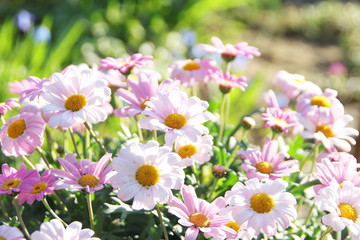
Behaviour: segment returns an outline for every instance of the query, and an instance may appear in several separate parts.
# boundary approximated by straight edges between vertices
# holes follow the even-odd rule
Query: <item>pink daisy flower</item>
[[[213,137],[210,135],[204,135],[198,137],[196,141],[191,140],[186,137],[180,137],[176,139],[175,144],[175,152],[182,158],[181,165],[182,167],[186,167],[190,166],[195,162],[202,164],[209,161],[211,157],[212,151],[213,141]]]
[[[249,161],[242,163],[241,168],[247,173],[246,175],[248,179],[255,178],[259,179],[260,181],[269,179],[274,180],[280,177],[288,176],[295,172],[299,171],[297,164],[297,160],[285,160],[288,156],[288,154],[282,152],[278,153],[278,141],[274,140],[270,141],[268,137],[263,146],[262,151],[250,149],[245,151],[240,149],[237,153],[243,155],[241,156]]]
[[[299,119],[301,124],[304,126],[305,130],[302,134],[302,138],[309,139],[315,138],[314,139],[319,142],[321,141],[324,146],[327,150],[331,151],[332,148],[337,147],[343,151],[348,152],[352,149],[350,144],[355,145],[356,141],[350,136],[356,136],[360,133],[356,129],[345,127],[345,126],[354,119],[349,115],[345,115],[336,120],[336,122],[329,124],[324,124],[321,122],[315,122],[302,118]]]
[[[65,230],[63,225],[58,219],[53,219],[48,222],[42,223],[40,227],[40,231],[36,231],[31,234],[31,239],[35,240],[48,240],[52,239],[61,240],[101,240],[96,237],[92,237],[95,233],[90,229],[82,229],[82,223],[76,221],[71,223]]]
[[[25,201],[29,204],[33,203],[35,199],[38,201],[42,201],[44,197],[44,196],[52,194],[54,190],[55,189],[54,184],[56,180],[55,176],[52,175],[50,170],[45,170],[40,177],[35,178],[25,184],[22,184],[20,187],[21,192],[18,196],[18,200],[20,205],[22,205]]]
[[[0,228],[0,239],[9,240],[26,240],[23,235],[21,231],[17,228],[15,227],[11,227],[7,225],[1,225]]]
[[[148,76],[142,73],[136,80],[129,78],[127,82],[129,87],[131,91],[124,89],[119,88],[116,95],[122,99],[126,102],[130,104],[130,106],[123,107],[115,110],[114,113],[116,117],[128,117],[138,115],[147,107],[145,103],[149,101],[151,97],[155,96],[159,92],[168,93],[170,89],[176,88],[178,85],[178,81],[173,82],[172,80],[168,79],[164,80],[159,86],[158,79],[154,76]]]
[[[83,123],[87,121],[93,124],[103,121],[107,118],[107,111],[100,106],[108,102],[111,93],[110,89],[106,87],[107,83],[103,80],[94,80],[91,70],[86,70],[78,71],[74,68],[70,68],[64,75],[60,73],[54,73],[51,77],[52,83],[46,85],[43,90],[44,92],[41,96],[41,102],[44,104],[42,110],[46,112],[54,112],[49,119],[48,124],[50,128],[56,128],[58,127],[67,128],[76,123]]]
[[[344,115],[344,107],[341,103],[336,97],[337,95],[337,91],[330,89],[326,89],[324,93],[320,91],[314,91],[310,93],[304,93],[300,95],[297,99],[296,109],[298,113],[302,114],[305,118],[310,119],[315,122],[321,122],[325,124],[331,123],[337,120],[340,116]]]
[[[194,188],[190,185],[181,187],[181,194],[184,202],[174,196],[169,203],[169,213],[181,218],[177,221],[183,226],[188,227],[185,234],[185,240],[196,240],[200,231],[206,234],[206,236],[216,239],[234,238],[237,235],[235,230],[224,225],[232,220],[227,215],[218,215],[219,212],[225,208],[226,202],[223,197],[219,197],[211,203],[197,198]]]
[[[83,190],[91,194],[103,188],[105,184],[109,183],[109,179],[113,174],[111,165],[106,166],[111,158],[111,153],[106,154],[97,162],[92,162],[88,159],[80,159],[78,163],[76,158],[73,154],[69,153],[64,158],[58,158],[58,160],[62,166],[66,170],[51,169],[51,173],[55,176],[59,178],[54,185],[56,190],[68,188],[79,190]]]
[[[255,56],[260,56],[261,54],[256,47],[250,46],[249,47],[247,42],[240,42],[235,45],[229,44],[224,45],[222,41],[218,38],[216,37],[212,37],[211,40],[213,44],[213,45],[204,44],[200,44],[200,48],[207,52],[217,53],[222,55],[223,56],[243,56],[247,57],[251,59]]]
[[[216,66],[216,61],[209,59],[197,59],[193,60],[189,59],[187,60],[183,60],[174,62],[169,66],[169,70],[171,73],[171,78],[175,80],[180,80],[182,86],[186,87],[190,87],[196,85],[200,83],[207,83],[210,79],[209,75],[211,72],[220,71]]]
[[[352,155],[346,152],[338,152],[335,147],[330,150],[330,152],[323,152],[318,155],[316,159],[316,162],[320,162],[324,159],[327,159],[331,161],[335,161],[342,162],[346,163],[346,162],[355,160],[356,162],[356,158]]]
[[[318,196],[315,197],[314,201],[317,207],[321,210],[326,211],[326,215],[322,217],[323,224],[327,225],[332,227],[334,231],[340,231],[347,227],[349,229],[353,239],[360,239],[360,221],[359,217],[360,209],[360,188],[354,186],[353,182],[346,181],[340,186],[334,179],[330,184],[330,186],[323,189],[319,191]]]
[[[101,66],[100,64],[99,70],[103,70],[110,69],[119,70],[121,73],[126,75],[129,74],[134,67],[149,66],[153,64],[153,56],[147,55],[143,56],[142,54],[138,53],[135,54],[128,58],[123,59],[119,58],[117,59],[109,57],[108,57],[104,59],[100,60]]]
[[[8,110],[12,110],[12,108],[16,108],[20,107],[20,106],[18,102],[19,100],[15,98],[11,98],[9,99],[5,102],[1,102],[0,105],[0,115],[4,115]]]
[[[322,184],[315,185],[314,188],[315,193],[317,194],[319,190],[330,185],[331,180],[336,180],[338,184],[342,185],[344,181],[349,181],[353,183],[356,187],[360,187],[360,172],[357,172],[356,167],[357,163],[356,160],[345,162],[332,162],[328,159],[324,158],[321,163],[316,163],[315,168],[316,169],[312,176],[316,177]]]
[[[114,188],[119,188],[117,195],[120,200],[127,201],[133,198],[132,208],[137,210],[140,209],[150,210],[154,208],[157,203],[164,204],[168,203],[172,195],[171,189],[180,189],[184,182],[185,175],[183,170],[180,166],[180,157],[176,154],[171,152],[171,148],[165,147],[159,147],[159,143],[155,141],[150,141],[145,144],[140,145],[135,143],[130,144],[127,148],[120,150],[117,156],[112,160],[112,166],[116,173],[110,180],[111,184]]]
[[[161,130],[166,131],[165,136],[165,140],[166,144],[173,144],[177,136],[182,136],[186,135],[191,140],[196,141],[197,137],[209,132],[207,128],[201,124],[211,119],[209,114],[203,112],[208,108],[208,103],[196,97],[188,97],[185,92],[181,92],[177,89],[173,89],[167,94],[160,91],[156,96],[151,98],[146,104],[150,109],[142,111],[142,114],[149,116],[144,118],[140,119],[139,124],[141,128],[152,130]]]
[[[274,181],[269,180],[262,184],[258,179],[251,179],[245,182],[245,185],[239,182],[234,185],[231,190],[225,193],[225,198],[231,209],[232,215],[238,225],[243,226],[250,231],[254,231],[256,237],[261,231],[268,236],[274,236],[278,227],[282,230],[286,229],[290,225],[290,221],[294,221],[297,217],[297,212],[295,208],[296,200],[292,194],[285,191],[288,185],[288,183],[281,179],[277,179]]]
[[[34,101],[35,99],[38,100],[40,95],[42,94],[43,90],[42,90],[44,82],[45,83],[50,81],[47,78],[41,79],[37,77],[31,76],[26,79],[32,84],[31,86],[20,93],[20,102],[24,102],[25,100]]]
[[[43,133],[45,129],[45,124],[43,119],[38,115],[30,113],[20,113],[22,114],[13,117],[5,124],[1,128],[0,133],[0,137],[2,148],[2,152],[7,156],[13,156],[17,157],[31,154],[35,151],[37,147],[41,146],[44,142]]]
[[[25,90],[28,89],[33,88],[35,87],[33,83],[32,83],[27,80],[20,80],[22,81],[18,81],[10,82],[8,83],[9,87],[9,92],[13,93],[20,94]]]
[[[240,88],[243,92],[248,86],[248,84],[246,82],[247,78],[245,76],[241,77],[236,77],[235,75],[231,75],[230,72],[227,72],[223,73],[222,71],[218,71],[213,73],[210,76],[215,82],[219,84],[220,90],[225,93],[227,93],[232,90],[231,89],[235,87]]]
[[[0,174],[0,195],[5,194],[9,195],[13,193],[17,193],[20,192],[20,186],[23,184],[27,184],[32,181],[38,177],[38,173],[36,170],[32,169],[27,171],[26,169],[26,165],[22,164],[19,170],[13,169],[15,168],[10,167],[6,164],[2,164],[2,174]]]
[[[311,82],[305,80],[304,76],[296,74],[292,74],[282,70],[283,71],[279,71],[275,77],[274,82],[275,84],[279,85],[281,90],[289,99],[293,99],[297,96],[302,92],[313,91],[321,91],[321,89],[315,84]]]
[[[287,111],[284,111],[279,108],[271,107],[270,108],[266,108],[266,113],[262,113],[262,119],[267,122],[264,125],[264,127],[269,128],[278,133],[280,132],[287,133],[289,128],[295,127],[299,124],[297,116],[291,110]]]

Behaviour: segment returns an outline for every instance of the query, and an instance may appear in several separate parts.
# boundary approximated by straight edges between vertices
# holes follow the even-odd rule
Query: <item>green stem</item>
[[[68,212],[68,210],[64,203],[63,202],[60,198],[56,193],[57,192],[53,192],[53,194],[52,194],[56,200],[58,202],[60,206],[63,210],[63,211]]]
[[[310,209],[306,219],[304,223],[305,228],[306,227],[308,223],[309,222],[312,215],[313,210],[315,206],[315,204],[312,204],[311,208]]]
[[[195,164],[194,162],[191,166],[191,168],[193,172],[193,173],[195,176],[196,181],[199,186],[200,184],[200,180],[198,175],[197,172],[195,165]]]
[[[79,159],[81,158],[81,157],[78,150],[74,136],[74,134],[72,128],[70,128],[72,127],[68,128],[71,138],[75,151],[76,154]]]
[[[226,123],[227,119],[227,115],[229,107],[228,104],[230,100],[228,94],[224,94],[221,96],[223,96],[221,105],[220,110],[220,126],[218,138],[218,143],[222,143],[223,136]]]
[[[157,140],[157,130],[153,130],[153,138],[156,142]]]
[[[37,169],[35,167],[26,156],[22,156],[23,160],[33,169]]]
[[[325,240],[327,235],[333,231],[332,227],[330,225],[322,234],[320,240]]]
[[[36,150],[40,153],[41,157],[47,166],[49,170],[50,169],[54,167],[48,162],[48,161],[45,155],[44,154],[43,150],[39,147],[36,147]]]
[[[1,118],[2,125],[3,124],[7,123],[6,122],[4,116],[5,115],[0,114]]]
[[[48,203],[45,197],[42,202],[43,202],[43,204],[45,207],[50,213],[50,214],[61,222],[62,222],[65,227],[69,226],[54,212]]]
[[[207,198],[210,203],[212,199],[212,196],[216,188],[219,178],[215,178],[214,182],[210,191]]]
[[[90,221],[90,225],[92,230],[95,231],[94,224],[94,218],[91,199],[91,194],[87,193],[86,194],[87,202],[89,214]]]
[[[336,240],[341,240],[342,238],[342,231],[337,231],[336,234]]]
[[[104,146],[99,140],[96,136],[92,129],[88,123],[89,122],[85,122],[84,124],[87,129],[92,137],[94,138],[97,143],[104,152],[104,153],[108,153]]]
[[[0,201],[0,208],[3,213],[5,218],[9,218],[9,215],[6,209],[6,208],[3,198],[7,197],[4,195],[0,197],[2,198]]]
[[[30,235],[23,220],[20,210],[20,208],[17,198],[14,198],[14,204],[18,218],[25,234],[28,239],[30,239]]]
[[[236,158],[236,153],[239,149],[240,147],[241,146],[237,144],[232,152],[231,156],[229,158],[224,167],[226,169],[230,167],[233,162]]]
[[[162,215],[162,214],[158,205],[155,205],[155,208],[157,212],[160,222],[164,235],[165,240],[169,240],[167,232],[164,221]]]
[[[138,116],[134,116],[134,117],[136,121],[136,125],[138,133],[138,138],[139,136],[140,143],[143,143],[144,142],[144,138],[142,132],[142,131],[139,125],[139,121]]]

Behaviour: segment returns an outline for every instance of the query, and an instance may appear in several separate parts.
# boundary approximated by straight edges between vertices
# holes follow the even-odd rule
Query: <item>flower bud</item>
[[[242,127],[247,130],[249,130],[255,127],[256,123],[254,119],[250,117],[244,117],[242,120]]]
[[[214,165],[212,168],[212,172],[215,177],[217,178],[221,178],[225,176],[226,174],[226,168],[225,170],[224,166],[220,165]]]

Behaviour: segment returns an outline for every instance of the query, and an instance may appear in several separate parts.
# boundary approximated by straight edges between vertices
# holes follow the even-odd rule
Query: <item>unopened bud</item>
[[[233,61],[235,59],[235,55],[227,54],[221,54],[222,59],[226,62],[228,63],[229,62]]]
[[[232,87],[227,86],[223,85],[219,85],[219,88],[222,93],[225,94],[229,93],[232,89]]]
[[[212,168],[212,172],[215,177],[217,178],[221,178],[225,176],[226,174],[226,168],[225,170],[224,166],[220,165],[214,165]]]
[[[245,128],[247,130],[251,129],[255,127],[256,123],[254,119],[250,117],[244,117],[242,120],[242,124],[243,128]]]

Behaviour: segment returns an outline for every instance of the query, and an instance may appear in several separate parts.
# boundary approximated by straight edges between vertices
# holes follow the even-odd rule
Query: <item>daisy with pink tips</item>
[[[308,93],[304,93],[300,95],[297,99],[296,108],[297,112],[301,114],[302,116],[315,122],[321,122],[325,124],[334,122],[335,121],[344,114],[344,107],[341,103],[337,98],[337,91],[330,89],[326,89],[324,93],[320,91],[315,91]]]
[[[43,85],[47,82],[49,82],[49,78],[48,80],[47,78],[41,79],[37,77],[31,76],[26,79],[31,83],[31,86],[20,93],[20,102],[23,102],[27,100],[31,101],[38,100],[40,95],[42,94],[43,90],[42,91]]]
[[[11,227],[7,225],[1,225],[0,228],[0,239],[9,240],[26,240],[23,235],[21,231],[17,228],[15,227]]]
[[[58,219],[53,219],[48,222],[42,223],[39,231],[36,231],[31,234],[31,240],[68,240],[100,240],[100,238],[92,237],[95,232],[90,229],[82,229],[82,223],[77,221],[70,223],[68,227],[65,229],[62,223]]]
[[[14,108],[18,108],[20,107],[19,100],[15,98],[11,98],[9,99],[5,102],[1,102],[0,105],[0,115],[4,115],[9,109],[9,111],[13,109]]]
[[[292,111],[284,111],[279,108],[266,108],[266,112],[262,114],[262,119],[267,122],[264,125],[265,128],[271,128],[274,132],[279,133],[279,132],[288,133],[288,129],[294,127],[295,127],[299,124],[298,122],[298,118],[294,115]]]
[[[209,74],[220,70],[216,66],[216,61],[209,59],[195,59],[193,60],[189,59],[187,60],[183,60],[174,62],[169,66],[169,70],[171,73],[171,78],[175,80],[179,80],[182,86],[186,87],[190,87],[196,85],[200,83],[204,83],[209,82],[210,78]]]
[[[13,117],[5,124],[1,128],[0,132],[1,148],[2,152],[7,156],[13,156],[18,157],[32,154],[36,149],[36,148],[41,146],[44,142],[43,133],[45,129],[45,123],[41,116],[35,114],[29,113],[20,113],[22,114]]]
[[[171,148],[167,147],[159,147],[159,143],[155,141],[150,141],[145,144],[140,144],[132,143],[126,148],[120,150],[117,156],[112,160],[112,166],[116,173],[110,180],[112,186],[118,190],[117,197],[123,201],[127,201],[133,198],[132,208],[136,210],[143,209],[148,210],[152,210],[157,203],[164,204],[168,203],[172,195],[171,189],[177,190],[181,188],[184,182],[185,174],[180,165],[181,158],[176,154],[171,152]]]
[[[331,226],[334,231],[340,231],[347,227],[351,233],[352,239],[360,239],[360,201],[359,203],[360,195],[360,188],[355,187],[353,183],[348,181],[344,181],[342,185],[339,185],[336,180],[333,180],[328,187],[324,188],[319,191],[318,196],[315,197],[314,201],[319,210],[325,211],[326,215],[322,217],[322,223],[328,226]]]
[[[34,178],[26,183],[21,185],[20,188],[21,191],[18,197],[19,204],[21,205],[25,202],[26,202],[31,205],[35,200],[40,201],[44,200],[44,196],[49,195],[53,193],[55,188],[54,185],[56,178],[51,174],[51,170],[46,170],[42,173],[41,177]]]
[[[33,83],[29,82],[30,81],[23,79],[25,80],[10,82],[8,83],[9,87],[9,92],[13,93],[20,94],[25,90],[28,89],[33,88],[35,87]]]
[[[291,193],[285,192],[288,185],[288,183],[281,179],[277,179],[274,181],[269,180],[264,183],[261,182],[257,179],[250,179],[244,184],[239,182],[234,185],[231,190],[226,192],[225,195],[226,201],[231,209],[232,215],[238,225],[242,226],[251,232],[253,232],[256,237],[261,231],[268,236],[273,236],[277,231],[277,229],[284,230],[289,227],[291,221],[294,221],[297,217],[297,212],[295,207],[296,201],[295,197]]]
[[[103,80],[96,80],[93,78],[91,70],[86,70],[79,71],[75,68],[71,68],[67,70],[65,75],[60,73],[55,73],[50,77],[53,82],[44,86],[40,101],[43,105],[42,111],[47,112],[53,112],[48,122],[49,128],[56,128],[58,127],[67,128],[77,123],[83,123],[87,121],[93,124],[106,120],[107,116],[107,112],[101,106],[109,101],[109,97],[111,93],[110,89],[106,85],[108,84]]]
[[[224,45],[222,41],[218,38],[216,37],[212,37],[211,40],[213,44],[213,45],[204,44],[200,44],[200,48],[207,52],[217,53],[222,55],[233,56],[243,56],[247,57],[251,59],[255,56],[260,56],[261,54],[256,47],[250,46],[249,46],[247,42],[240,42],[235,45],[229,44]]]
[[[186,167],[190,166],[195,162],[202,164],[209,161],[211,157],[212,151],[213,141],[213,137],[210,135],[205,135],[203,136],[199,136],[195,142],[191,140],[186,137],[180,137],[176,139],[175,144],[175,151],[182,159],[180,163],[182,167]]]
[[[285,160],[290,156],[287,154],[282,152],[278,153],[278,141],[267,138],[263,146],[262,151],[251,149],[245,151],[240,149],[237,153],[242,155],[247,161],[242,164],[241,167],[246,173],[247,179],[256,178],[260,180],[260,181],[269,179],[274,180],[280,177],[289,176],[293,173],[299,171],[297,164],[299,162],[296,160]]]
[[[226,72],[218,71],[211,74],[210,77],[212,79],[217,83],[219,84],[219,87],[222,92],[226,93],[230,92],[232,88],[236,87],[241,89],[243,92],[248,86],[248,84],[246,82],[247,78],[245,76],[239,77],[230,74],[230,72]]]
[[[181,219],[177,220],[181,226],[188,227],[185,234],[185,240],[196,240],[199,232],[203,232],[208,238],[212,237],[216,239],[235,238],[237,234],[235,230],[224,225],[232,220],[227,215],[219,215],[218,213],[224,209],[227,205],[225,199],[221,197],[216,198],[212,203],[208,203],[207,201],[197,198],[194,188],[190,185],[181,187],[181,193],[183,201],[175,197],[169,202],[169,212]]]
[[[321,142],[327,150],[331,151],[332,148],[336,147],[348,153],[351,149],[351,145],[355,145],[356,142],[352,136],[358,136],[359,132],[353,128],[346,127],[347,124],[354,119],[349,115],[345,115],[339,117],[336,121],[330,124],[325,124],[321,122],[314,122],[310,120],[304,118],[300,118],[300,123],[304,126],[305,130],[301,134],[304,139],[310,139],[314,138],[317,142]]]
[[[142,54],[138,53],[135,54],[128,58],[123,59],[119,58],[117,59],[109,57],[108,57],[104,59],[100,60],[101,66],[100,64],[99,70],[103,70],[110,69],[119,70],[121,73],[126,75],[129,74],[134,67],[149,66],[153,64],[153,56],[149,55],[147,55],[143,56]]]
[[[138,115],[148,107],[144,104],[148,101],[159,92],[168,93],[171,89],[176,88],[179,84],[179,82],[168,79],[165,80],[159,84],[156,76],[140,74],[137,80],[129,78],[127,82],[130,90],[119,88],[116,95],[126,102],[130,104],[130,105],[115,110],[113,114],[117,117],[128,117]]]
[[[336,180],[338,184],[342,185],[344,181],[349,181],[353,183],[356,187],[360,187],[360,172],[357,172],[356,167],[357,163],[355,159],[347,162],[332,162],[328,159],[324,158],[320,163],[315,163],[315,171],[312,175],[317,178],[321,183],[313,187],[316,194],[321,189],[330,185],[331,180]]]
[[[144,110],[141,114],[148,116],[139,120],[139,124],[141,128],[152,130],[159,130],[166,131],[165,136],[165,142],[169,145],[173,144],[177,136],[187,136],[191,141],[196,141],[197,137],[204,134],[208,134],[209,130],[201,124],[211,119],[210,114],[204,112],[209,105],[206,101],[203,101],[196,97],[188,97],[185,92],[180,92],[179,89],[172,89],[168,94],[160,92],[154,97],[150,98],[150,100],[144,104],[150,108]]]
[[[97,162],[92,162],[88,159],[79,159],[79,163],[73,154],[69,153],[63,158],[58,158],[58,160],[62,166],[66,170],[55,169],[51,169],[51,173],[56,177],[61,178],[56,181],[54,185],[56,190],[68,188],[78,190],[83,190],[91,194],[103,188],[105,184],[109,183],[109,179],[113,174],[111,165],[107,165],[111,157],[111,153],[106,154]]]
[[[323,152],[318,155],[316,159],[316,162],[320,162],[324,159],[327,159],[331,161],[343,162],[345,163],[349,161],[356,161],[356,158],[352,155],[346,152],[338,152],[336,148],[331,148],[329,152]]]
[[[5,194],[9,195],[11,194],[20,192],[20,186],[23,184],[28,184],[37,179],[38,177],[38,173],[37,171],[33,169],[29,170],[26,170],[26,165],[22,164],[18,170],[8,166],[8,164],[2,164],[2,174],[0,174],[0,195]]]

